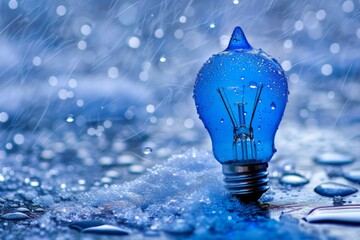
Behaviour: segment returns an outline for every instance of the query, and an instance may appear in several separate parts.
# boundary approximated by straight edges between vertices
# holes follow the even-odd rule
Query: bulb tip
[[[248,42],[244,33],[241,27],[237,26],[234,30],[231,37],[228,47],[226,50],[241,50],[239,49],[247,50],[251,50],[252,48],[252,47]]]
[[[241,200],[244,201],[255,201],[259,199],[269,188],[268,183],[269,182],[267,169],[269,165],[266,163],[260,163],[256,164],[244,165],[229,164],[225,164],[222,166],[225,184],[230,193],[231,193]]]

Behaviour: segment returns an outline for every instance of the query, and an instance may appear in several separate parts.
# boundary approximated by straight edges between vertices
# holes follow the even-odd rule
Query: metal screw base
[[[268,176],[268,170],[267,172],[268,164],[266,163],[259,163],[257,164],[245,165],[223,164],[222,169],[224,177],[225,184],[230,193],[237,196],[241,200],[247,201],[248,200],[253,201],[257,200],[261,197],[263,193],[267,191],[269,187],[267,184],[269,180],[267,176]]]

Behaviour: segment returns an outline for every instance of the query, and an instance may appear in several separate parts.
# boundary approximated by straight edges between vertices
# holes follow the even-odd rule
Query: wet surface
[[[178,1],[171,4],[167,1],[110,1],[72,2],[22,1],[11,0],[0,3],[1,20],[0,53],[0,141],[0,234],[3,239],[47,239],[66,238],[107,239],[111,238],[134,239],[202,239],[206,238],[231,239],[355,239],[360,233],[357,223],[359,179],[360,137],[359,56],[355,53],[359,52],[358,2],[349,0],[337,2],[319,1],[314,2],[262,1],[208,1]],[[290,92],[288,106],[277,134],[275,144],[277,151],[269,165],[270,188],[257,203],[244,203],[233,197],[224,188],[220,164],[213,158],[209,137],[197,115],[192,97],[193,85],[199,68],[210,55],[226,48],[232,31],[237,24],[242,27],[252,45],[276,57],[288,75]],[[332,193],[324,196],[314,191],[320,184],[321,193]],[[330,182],[345,185],[338,190],[339,185],[321,185]],[[325,206],[329,207],[319,210],[310,210]]]

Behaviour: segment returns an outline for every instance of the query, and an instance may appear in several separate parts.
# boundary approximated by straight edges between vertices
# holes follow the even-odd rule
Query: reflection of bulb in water
[[[223,167],[224,180],[229,191],[245,199],[257,199],[268,189],[267,166],[275,151],[274,142],[274,137],[286,106],[288,94],[287,80],[283,70],[276,60],[272,58],[261,50],[253,49],[247,41],[241,28],[237,27],[234,31],[227,49],[221,53],[213,55],[203,66],[197,76],[194,91],[194,97],[198,113],[211,137],[214,155]]]

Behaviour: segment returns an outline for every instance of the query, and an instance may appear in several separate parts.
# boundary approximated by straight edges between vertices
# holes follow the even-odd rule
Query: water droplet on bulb
[[[279,180],[280,183],[286,185],[297,186],[301,186],[306,184],[310,181],[303,176],[299,174],[295,173],[292,174],[286,174],[282,176]]]
[[[151,154],[153,150],[151,149],[153,148],[147,147],[146,146],[143,150],[143,152],[146,156],[147,155]]]
[[[271,108],[271,110],[275,110],[276,109],[276,105],[273,101],[270,106]]]
[[[245,78],[246,77],[242,76],[241,75],[240,80],[245,80]]]
[[[244,33],[240,27],[236,27],[233,32],[227,50],[238,50],[242,49],[247,50],[251,50],[252,48],[250,44],[248,42],[246,38]]]
[[[330,197],[339,196],[345,196],[350,195],[357,192],[358,190],[352,187],[345,185],[333,182],[327,182],[319,185],[314,189],[315,192],[321,195]]]
[[[261,144],[261,141],[260,140],[256,143]]]
[[[311,223],[320,222],[336,222],[340,223],[359,224],[360,222],[360,205],[354,205],[339,206],[323,207],[316,208],[310,211],[310,213],[305,218],[305,220]]]
[[[224,119],[222,118],[220,122],[223,123],[224,123]]]

